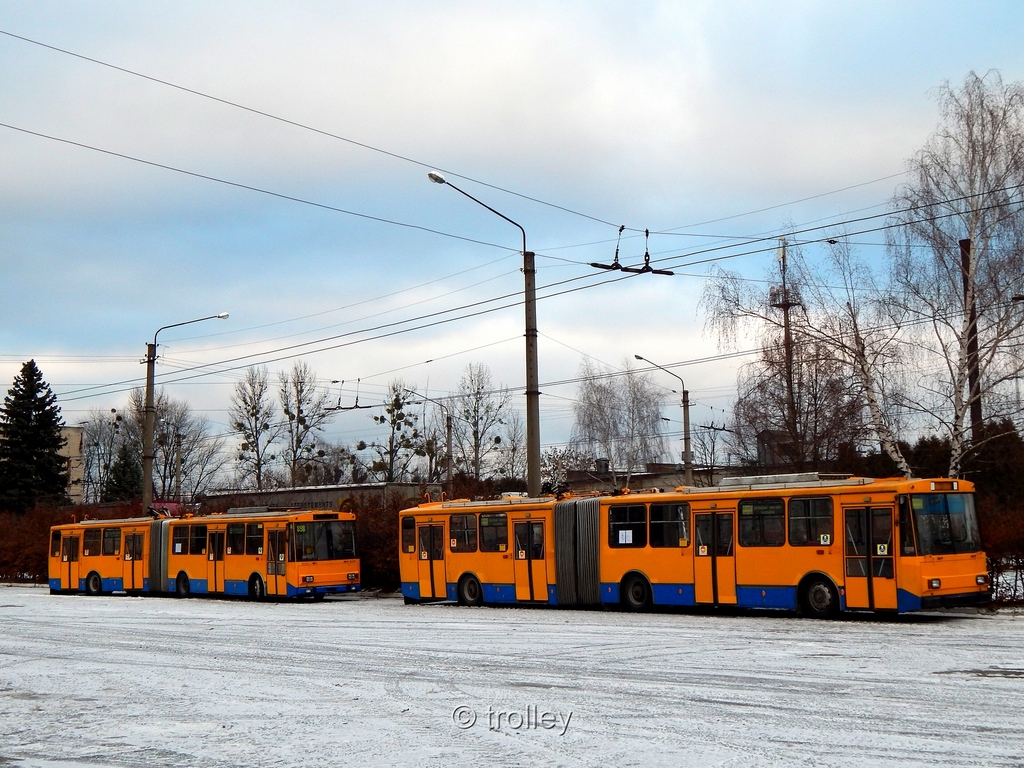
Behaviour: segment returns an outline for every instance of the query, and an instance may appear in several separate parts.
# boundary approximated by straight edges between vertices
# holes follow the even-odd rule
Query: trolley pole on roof
[[[527,250],[525,229],[516,222],[449,182],[437,172],[430,172],[427,177],[434,183],[445,184],[518,228],[522,234],[523,269],[525,281],[525,336],[526,358],[526,396],[527,418],[526,431],[527,453],[527,489],[530,497],[538,497],[541,491],[540,472],[540,450],[539,387],[536,310],[536,287],[535,254]]]
[[[213,319],[225,319],[230,315],[225,312],[219,314],[163,326],[155,331],[152,344],[147,344],[147,353],[145,361],[147,366],[143,437],[142,507],[144,513],[151,507],[154,495],[153,478],[155,414],[154,394],[155,374],[155,364],[157,356],[157,337],[160,332],[167,329]]]

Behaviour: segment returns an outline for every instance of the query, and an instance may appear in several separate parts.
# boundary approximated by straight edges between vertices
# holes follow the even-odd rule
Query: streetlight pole
[[[446,485],[449,500],[453,498],[453,457],[452,434],[452,417],[450,411],[444,404],[439,401],[421,394],[407,388],[405,392],[433,403],[441,408],[445,415],[446,419]]]
[[[523,269],[525,282],[525,336],[526,358],[526,430],[527,452],[527,489],[530,497],[538,497],[541,491],[540,472],[540,436],[538,354],[537,343],[535,254],[527,250],[525,230],[521,225],[449,182],[436,172],[430,172],[427,177],[434,183],[445,184],[518,228],[522,234]]]
[[[147,345],[146,366],[147,364],[143,441],[143,472],[142,505],[144,513],[152,505],[154,492],[152,476],[154,459],[154,440],[155,418],[154,393],[155,365],[157,354],[157,337],[160,332],[167,329],[212,319],[225,319],[230,315],[226,312],[219,314],[159,327],[154,334],[153,342]]]
[[[681,385],[681,401],[683,420],[683,451],[684,481],[686,486],[693,486],[693,481],[690,434],[689,408],[690,404],[688,391],[682,377],[654,362],[639,355],[634,355],[635,359],[646,362],[678,379]]]

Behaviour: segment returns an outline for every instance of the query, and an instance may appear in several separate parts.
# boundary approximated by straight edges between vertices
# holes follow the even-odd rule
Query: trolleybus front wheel
[[[190,594],[190,585],[188,577],[185,573],[179,573],[176,580],[176,596],[180,598],[187,598]]]
[[[483,602],[483,598],[481,586],[479,581],[474,575],[466,575],[460,581],[458,585],[458,600],[459,604],[467,606],[480,606]]]
[[[804,614],[812,618],[823,619],[832,618],[838,613],[839,607],[838,595],[830,580],[824,577],[811,577],[804,586],[802,594],[801,605]]]
[[[86,577],[85,586],[86,594],[92,596],[100,595],[102,592],[102,580],[98,573],[93,571]]]
[[[651,605],[651,589],[649,584],[643,576],[633,573],[624,580],[621,590],[621,602],[627,610],[635,612],[648,610]]]

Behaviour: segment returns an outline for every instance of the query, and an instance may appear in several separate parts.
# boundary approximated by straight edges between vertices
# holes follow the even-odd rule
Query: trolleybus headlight
[[[303,577],[303,581],[306,583],[312,583],[314,580],[314,576],[311,575]]]
[[[976,581],[977,585],[984,585],[988,583],[988,579],[987,575],[983,574],[976,577]]]
[[[357,580],[358,578],[358,574],[354,573],[348,573],[347,576],[348,580],[353,581]]]
[[[941,588],[941,580],[937,578],[934,578],[929,580],[928,584],[929,588],[935,590]]]

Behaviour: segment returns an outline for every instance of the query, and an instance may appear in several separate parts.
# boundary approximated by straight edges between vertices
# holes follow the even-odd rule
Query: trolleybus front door
[[[845,593],[847,608],[881,610],[897,608],[897,598],[893,534],[893,510],[889,508],[847,508],[844,515],[845,563],[846,580]]]
[[[418,548],[418,570],[420,594],[420,599],[447,598],[447,589],[444,558],[445,540],[444,524],[427,524],[417,526]]]
[[[518,520],[514,521],[514,575],[517,601],[546,601],[548,597],[547,571],[546,567],[544,522],[540,521]]]
[[[207,554],[208,558],[207,579],[207,589],[209,593],[223,593],[225,589],[225,566],[224,562],[225,542],[225,530],[209,530]]]
[[[60,589],[65,590],[79,590],[79,564],[80,536],[64,536],[62,540],[61,556],[62,560]]]
[[[138,533],[129,533],[124,536],[122,575],[123,589],[127,591],[140,590],[144,589],[144,557],[143,552],[144,548],[143,541],[144,534]]]
[[[286,532],[284,528],[278,529],[267,528],[267,595],[280,595],[287,594],[286,573]]]
[[[695,602],[699,604],[737,604],[736,586],[733,521],[734,517],[732,512],[694,514],[694,574]]]

